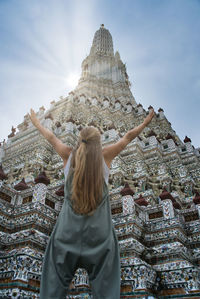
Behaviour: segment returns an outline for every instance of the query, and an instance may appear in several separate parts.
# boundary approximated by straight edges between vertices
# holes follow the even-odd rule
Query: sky
[[[110,32],[113,38],[114,51],[119,51],[122,61],[126,64],[132,91],[137,103],[141,103],[146,110],[150,104],[156,111],[161,107],[179,137],[183,140],[186,135],[191,138],[194,147],[200,147],[199,117],[200,112],[200,0],[83,0],[0,0],[0,115],[1,119],[0,140],[7,139],[7,135],[10,134],[12,125],[16,128],[23,120],[24,116],[32,108],[37,112],[42,105],[48,109],[52,100],[58,101],[61,96],[67,96],[76,86],[81,73],[81,63],[89,53],[94,35],[102,23]]]

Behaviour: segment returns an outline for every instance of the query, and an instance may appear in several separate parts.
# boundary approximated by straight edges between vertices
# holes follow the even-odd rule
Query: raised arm
[[[39,131],[49,143],[53,146],[55,150],[62,159],[63,159],[64,165],[65,166],[67,162],[69,156],[72,149],[66,145],[59,139],[48,129],[42,126],[39,120],[36,116],[36,114],[32,108],[30,111],[30,112],[29,116],[33,124]]]
[[[104,159],[107,165],[110,167],[112,161],[130,142],[140,134],[143,130],[151,121],[154,115],[154,110],[151,110],[151,111],[148,115],[144,120],[143,123],[136,127],[128,131],[119,141],[112,145],[108,146],[103,149],[103,153]]]

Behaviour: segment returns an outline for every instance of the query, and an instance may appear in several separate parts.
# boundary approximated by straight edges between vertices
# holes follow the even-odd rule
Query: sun
[[[73,73],[69,73],[69,74],[65,79],[65,83],[66,81],[67,86],[69,89],[73,89],[77,86],[79,78],[80,78],[80,74],[77,72],[71,72]]]

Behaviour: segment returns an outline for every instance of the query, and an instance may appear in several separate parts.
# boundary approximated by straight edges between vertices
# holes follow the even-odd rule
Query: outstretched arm
[[[106,164],[110,167],[112,161],[130,142],[140,134],[143,130],[151,121],[154,115],[154,110],[151,110],[151,111],[145,119],[144,119],[143,123],[136,127],[128,131],[119,141],[112,145],[108,146],[103,149],[103,154]]]
[[[54,147],[55,150],[63,160],[64,164],[64,167],[67,162],[69,156],[72,149],[66,145],[60,140],[48,129],[42,126],[39,120],[36,116],[36,114],[32,108],[30,111],[30,112],[29,116],[33,124],[50,144]]]

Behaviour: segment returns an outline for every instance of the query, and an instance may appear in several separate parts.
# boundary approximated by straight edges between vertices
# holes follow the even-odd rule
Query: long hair
[[[71,169],[73,169],[72,192],[72,205],[75,212],[79,214],[91,214],[97,207],[100,202],[102,197],[103,181],[103,159],[101,143],[101,136],[99,132],[96,128],[92,127],[87,127],[81,130],[78,143],[72,154]]]

